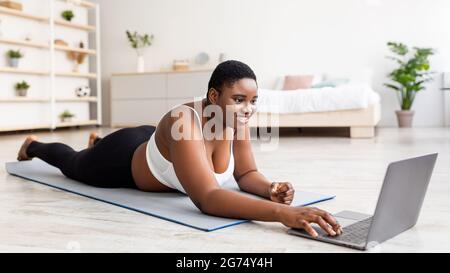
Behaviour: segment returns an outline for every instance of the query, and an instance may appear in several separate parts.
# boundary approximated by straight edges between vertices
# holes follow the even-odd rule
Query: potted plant
[[[136,32],[131,33],[131,32],[127,30],[126,33],[128,39],[133,49],[135,49],[138,57],[137,66],[137,72],[141,73],[145,71],[145,66],[143,54],[144,54],[144,49],[152,45],[154,37],[153,35],[143,34],[144,35],[139,34]]]
[[[62,123],[63,122],[70,122],[75,115],[70,112],[69,110],[65,110],[64,112],[59,115],[59,117]]]
[[[9,60],[9,64],[11,68],[12,67],[17,68],[19,65],[19,59],[23,57],[23,54],[19,51],[21,50],[11,50],[7,51],[7,56]]]
[[[429,72],[430,66],[428,58],[434,54],[435,50],[431,48],[423,48],[413,47],[411,51],[407,46],[401,43],[389,42],[387,44],[390,50],[398,56],[389,56],[388,58],[394,61],[398,64],[398,68],[392,71],[388,76],[391,79],[392,83],[386,83],[385,86],[395,91],[400,102],[401,110],[396,112],[399,125],[399,127],[411,127],[414,113],[411,109],[417,93],[425,89],[425,83],[431,81],[433,72]]]
[[[30,87],[30,85],[25,81],[20,82],[16,83],[15,87],[17,96],[23,97],[27,96],[27,92]]]
[[[64,20],[65,18],[65,20],[70,22],[75,16],[73,12],[74,11],[68,10],[66,10],[62,12],[61,15]]]

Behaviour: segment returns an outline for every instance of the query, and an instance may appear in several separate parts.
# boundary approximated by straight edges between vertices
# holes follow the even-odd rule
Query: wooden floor
[[[15,160],[17,151],[26,134],[1,135],[0,141],[0,252],[207,252],[344,252],[353,250],[288,235],[286,227],[279,223],[252,222],[208,233],[72,194],[10,176],[5,172],[4,163]],[[254,142],[254,151],[260,170],[271,180],[292,182],[297,189],[338,195],[336,199],[317,206],[334,213],[347,209],[371,214],[374,209],[382,181],[389,162],[433,152],[440,153],[418,224],[412,229],[374,248],[372,252],[420,252],[424,251],[437,252],[450,251],[450,128],[418,128],[408,129],[385,128],[377,130],[375,139],[352,139],[342,136],[339,132],[334,136],[326,136],[329,132],[304,132],[300,137],[296,130],[283,132],[276,151],[262,151],[258,143]],[[88,134],[92,129],[69,130],[37,133],[42,141],[63,142],[71,145],[76,149],[83,149],[86,145]],[[112,129],[99,129],[103,135],[113,131]]]

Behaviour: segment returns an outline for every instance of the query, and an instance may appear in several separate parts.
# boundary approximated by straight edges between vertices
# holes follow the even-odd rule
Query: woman
[[[236,61],[227,61],[217,66],[211,77],[206,98],[199,102],[205,111],[195,109],[195,102],[187,103],[176,107],[163,116],[156,128],[152,126],[144,126],[119,130],[101,139],[95,133],[90,136],[88,149],[77,152],[65,144],[57,143],[45,144],[37,141],[36,136],[30,136],[26,139],[19,152],[18,160],[28,160],[37,157],[58,168],[68,177],[93,186],[110,188],[121,187],[128,187],[151,192],[181,191],[188,195],[193,202],[203,213],[224,217],[262,221],[275,221],[283,223],[285,226],[304,229],[313,237],[319,236],[310,224],[315,223],[331,236],[341,235],[342,231],[341,227],[329,213],[315,208],[301,208],[289,206],[293,199],[294,191],[290,183],[269,182],[257,169],[251,148],[248,120],[256,111],[257,92],[258,88],[255,74],[246,64]],[[241,190],[263,197],[268,200],[259,200],[247,197],[240,193],[220,188],[221,184],[234,176]],[[218,110],[210,115],[206,115],[208,107]],[[210,131],[206,128],[211,122],[216,125]]]

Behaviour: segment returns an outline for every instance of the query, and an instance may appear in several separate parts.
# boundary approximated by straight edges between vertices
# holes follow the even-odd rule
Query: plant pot
[[[19,65],[19,58],[9,58],[9,63],[10,67],[17,68]]]
[[[414,115],[414,111],[407,111],[401,110],[403,111],[396,111],[397,118],[398,122],[400,128],[408,128],[412,127],[413,117]]]
[[[68,123],[72,121],[72,118],[64,117],[66,118],[60,118],[61,122],[64,123]]]
[[[137,72],[140,73],[146,72],[145,71],[145,63],[144,56],[138,56],[137,63]]]
[[[16,91],[16,95],[20,97],[26,97],[27,95],[27,93],[28,89],[17,89]]]

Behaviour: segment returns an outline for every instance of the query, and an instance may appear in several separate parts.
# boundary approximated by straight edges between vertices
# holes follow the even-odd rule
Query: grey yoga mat
[[[6,163],[6,169],[8,173],[31,181],[101,201],[121,207],[177,223],[204,231],[212,231],[231,226],[247,222],[248,220],[231,219],[212,216],[204,214],[193,204],[189,197],[181,193],[152,193],[131,189],[109,189],[92,187],[70,179],[66,177],[56,168],[38,159],[34,159],[30,161]],[[304,206],[334,198],[334,196],[325,195],[314,193],[300,191],[296,191],[292,206]],[[224,185],[225,188],[238,191],[237,183],[233,181]],[[260,198],[243,192],[242,193],[255,198]]]

